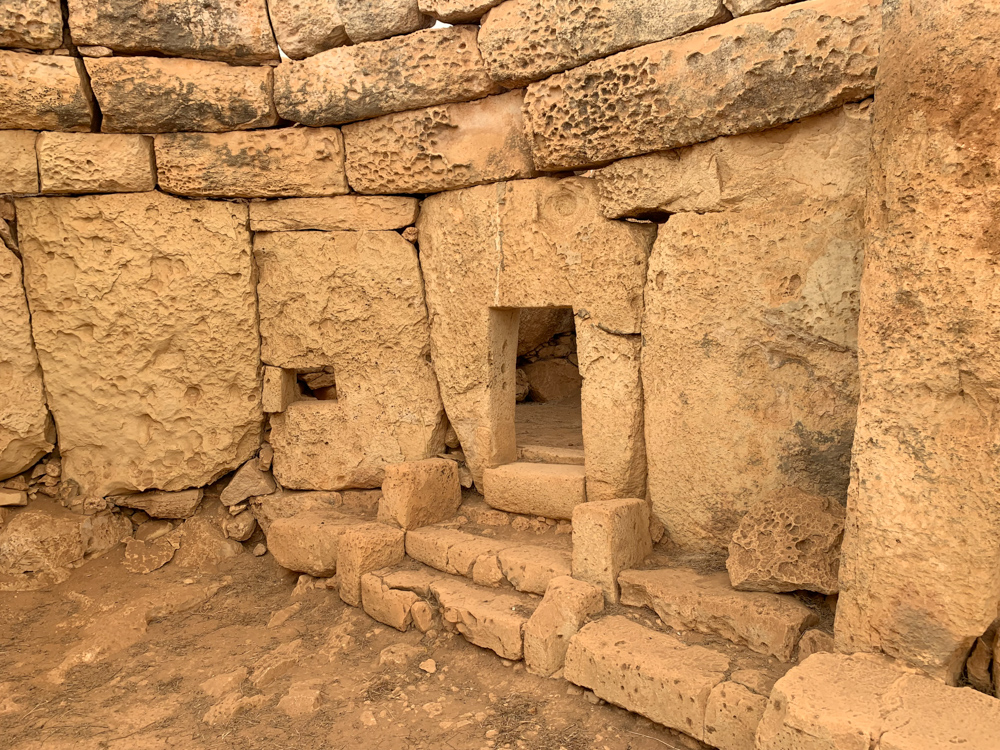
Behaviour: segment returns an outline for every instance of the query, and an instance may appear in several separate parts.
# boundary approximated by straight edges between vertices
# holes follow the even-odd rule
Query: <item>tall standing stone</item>
[[[1000,274],[997,267],[1000,143],[996,122],[997,79],[1000,74],[1000,7],[974,0],[914,0],[885,4],[883,49],[874,119],[874,149],[868,207],[868,231],[859,342],[862,385],[836,625],[839,651],[880,651],[911,662],[941,679],[956,681],[970,647],[997,616],[1000,599],[1000,438],[997,431],[1000,408]]]
[[[233,203],[182,200],[154,192],[64,198],[30,198],[17,200],[18,226],[33,331],[49,401],[58,428],[64,479],[76,481],[85,497],[129,493],[150,489],[176,490],[208,484],[252,457],[259,447],[261,416],[256,300],[246,206]]]

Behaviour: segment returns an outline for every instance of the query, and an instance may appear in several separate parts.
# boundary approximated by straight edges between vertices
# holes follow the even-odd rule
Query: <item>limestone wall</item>
[[[140,502],[125,495],[206,487],[239,469],[222,502],[240,510],[248,499],[284,490],[339,491],[381,487],[386,465],[445,455],[458,463],[466,488],[482,489],[484,473],[518,457],[513,429],[520,308],[573,308],[581,376],[586,500],[645,498],[669,549],[720,562],[745,518],[833,507],[839,530],[851,486],[844,648],[890,651],[944,669],[986,629],[999,601],[995,542],[953,527],[976,523],[970,510],[945,514],[935,535],[900,527],[903,542],[872,519],[975,496],[994,533],[992,418],[996,335],[970,284],[993,284],[985,256],[904,260],[910,230],[887,217],[921,202],[882,184],[868,214],[878,223],[871,254],[865,208],[873,115],[882,103],[879,0],[7,0],[0,9],[0,479],[29,487],[24,478],[49,453],[62,461],[60,481],[33,488],[80,512]],[[937,606],[875,604],[878,585],[923,587],[930,573],[890,574],[892,544],[971,543],[991,573],[950,565],[976,589],[943,615]],[[992,140],[981,165],[938,134],[961,124],[912,127],[992,190]],[[894,108],[874,117],[884,170],[923,168],[895,156],[892,134],[907,102],[893,94]],[[947,634],[911,650],[899,618],[928,618]],[[921,305],[907,317],[926,337],[911,340],[888,311],[940,292],[932,311]],[[910,414],[907,398],[929,387],[940,406]],[[942,476],[973,488],[938,493],[920,482]],[[904,468],[913,489],[886,489]],[[939,288],[926,274],[955,262]]]

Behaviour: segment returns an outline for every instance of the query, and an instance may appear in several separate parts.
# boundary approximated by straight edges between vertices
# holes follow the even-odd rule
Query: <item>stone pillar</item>
[[[866,262],[863,278],[859,347],[861,390],[836,629],[839,651],[880,651],[916,664],[937,678],[955,682],[971,644],[998,615],[1000,592],[1000,270],[1000,136],[997,115],[1000,80],[1000,6],[975,0],[889,0],[884,7],[884,31],[876,94]]]

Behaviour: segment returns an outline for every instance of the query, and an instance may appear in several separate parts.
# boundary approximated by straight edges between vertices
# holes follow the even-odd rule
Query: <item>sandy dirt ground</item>
[[[295,591],[297,577],[279,568],[271,558],[244,554],[209,572],[179,569],[171,564],[150,575],[132,575],[123,568],[121,548],[78,568],[67,582],[43,592],[0,593],[0,748],[8,750],[79,750],[324,749],[409,750],[420,748],[526,748],[548,750],[691,748],[697,744],[602,701],[560,679],[542,679],[526,673],[522,664],[506,662],[448,632],[398,633],[342,603],[334,590]]]

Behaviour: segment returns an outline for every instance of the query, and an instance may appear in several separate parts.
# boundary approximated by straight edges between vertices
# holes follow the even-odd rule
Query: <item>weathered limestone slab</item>
[[[571,307],[577,312],[579,357],[584,375],[582,402],[589,496],[592,476],[600,490],[599,498],[636,496],[644,493],[644,467],[640,403],[615,404],[616,420],[607,420],[609,401],[616,393],[638,397],[637,337],[647,254],[656,227],[607,221],[600,215],[596,189],[591,180],[545,178],[472,188],[433,196],[423,201],[419,225],[422,264],[432,325],[432,351],[443,399],[474,479],[481,484],[484,469],[515,461],[514,408],[518,315],[517,307]],[[607,364],[596,361],[607,354]]]
[[[573,465],[526,463],[518,462],[485,469],[483,477],[483,492],[485,501],[492,507],[509,512],[568,520],[573,517],[575,507],[586,502],[585,471],[583,467]]]
[[[449,553],[452,548],[472,541],[476,537],[468,533],[449,528],[434,526],[429,526],[407,531],[405,543],[407,555],[424,564],[446,573],[467,575],[468,571],[460,573],[449,562]]]
[[[967,688],[951,688],[883,657],[871,655],[816,654],[790,671],[776,683],[757,734],[757,750],[826,750],[833,747],[848,750],[924,750],[928,748],[961,747],[970,750],[992,750],[996,745],[996,726],[1000,718],[1000,701]]]
[[[278,61],[278,48],[271,31],[265,0],[212,0],[208,3],[197,0],[68,0],[70,33],[74,45],[102,46],[121,53],[138,54],[154,52],[178,57],[246,63]]]
[[[872,95],[880,28],[877,0],[811,0],[760,14],[750,15],[720,26],[618,54],[529,86],[525,100],[526,121],[532,134],[535,165],[542,170],[576,169],[621,158],[706,141],[716,137],[755,131],[807,117]]]
[[[39,188],[38,162],[35,153],[35,143],[38,133],[24,130],[0,130],[0,182],[0,194],[17,195],[28,195],[37,193]]]
[[[761,132],[725,137],[679,149],[620,160],[595,171],[594,177],[600,190],[602,212],[609,218],[635,217],[686,212],[706,213],[736,209],[775,200],[800,202],[825,199],[834,201],[858,191],[865,175],[871,135],[869,100]]]
[[[153,491],[127,495],[115,496],[111,498],[115,505],[142,510],[153,518],[172,519],[184,519],[192,517],[198,509],[204,496],[203,488],[197,488],[171,492]]]
[[[551,581],[556,578],[570,576],[572,571],[572,555],[569,550],[548,548],[538,545],[522,545],[504,548],[497,556],[502,574],[513,587],[519,591],[541,594],[545,594]]]
[[[45,376],[46,393],[58,426],[64,478],[78,482],[84,496],[128,493],[152,488],[174,490],[208,484],[252,457],[259,447],[261,418],[256,302],[246,207],[233,204],[182,200],[154,192],[103,196],[19,199],[17,205],[19,233],[35,342]]]
[[[721,0],[621,0],[611,3],[593,0],[509,0],[491,11],[481,24],[480,45],[494,79],[510,89],[624,50],[665,40],[727,20],[729,15]]]
[[[262,470],[258,467],[256,459],[252,459],[239,468],[222,491],[219,498],[221,503],[228,507],[240,504],[252,497],[260,497],[269,495],[278,489],[270,472]]]
[[[324,511],[332,510],[343,505],[343,499],[340,493],[323,491],[309,492],[293,492],[281,490],[265,496],[251,498],[250,509],[263,531],[267,533],[271,524],[278,518],[287,518],[302,512],[315,510]]]
[[[275,70],[275,104],[282,118],[314,127],[340,124],[439,104],[477,99],[502,90],[489,78],[476,41],[478,26],[456,26],[442,29],[430,29],[413,34],[374,42],[332,49],[301,62],[284,63]]]
[[[415,248],[394,232],[299,233],[258,233],[255,237],[255,252],[260,275],[258,288],[263,363],[289,369],[329,366],[336,368],[337,400],[300,400],[271,418],[275,474],[282,486],[299,489],[335,489],[382,486],[385,464],[429,458],[443,451],[444,415],[433,369],[425,355],[429,348],[427,320],[421,276]]]
[[[231,66],[221,62],[147,57],[87,58],[86,63],[94,93],[103,113],[102,132],[159,133],[180,131],[215,132],[273,127],[278,119],[272,100],[273,73],[270,67]]]
[[[331,509],[305,510],[287,517],[274,519],[267,531],[268,549],[280,566],[287,569],[319,577],[330,577],[336,573],[340,544],[347,532],[362,522],[359,518],[342,514]]]
[[[421,12],[437,20],[451,24],[465,23],[477,21],[490,9],[500,4],[504,0],[418,0],[418,7]]]
[[[379,517],[382,521],[397,524],[405,530],[413,529],[447,520],[455,515],[461,502],[461,489],[456,462],[440,458],[430,458],[426,460],[388,464],[385,468],[385,478],[382,484],[382,498],[379,504]]]
[[[492,589],[484,589],[454,578],[437,580],[431,584],[431,591],[440,604],[444,623],[461,633],[467,640],[478,646],[492,650],[503,659],[520,660],[523,655],[523,629],[534,608],[533,601],[522,594],[498,593]]]
[[[526,669],[531,673],[547,677],[563,667],[570,640],[586,622],[590,616],[601,612],[604,607],[604,597],[600,588],[591,584],[576,580],[567,575],[552,580],[544,593],[544,597],[524,627],[524,656]]]
[[[286,231],[309,230],[338,231],[372,231],[400,229],[412,225],[416,220],[419,209],[419,201],[414,198],[395,196],[368,196],[346,195],[327,198],[296,198],[276,201],[254,202],[250,204],[250,226],[253,231]]]
[[[755,750],[755,737],[758,726],[764,714],[768,700],[767,696],[757,694],[738,682],[726,681],[715,686],[710,696],[706,707],[705,724],[705,741],[718,750]]]
[[[3,383],[0,393],[0,480],[6,479],[28,469],[53,448],[56,436],[54,427],[47,408],[40,367],[33,342],[30,317],[22,279],[22,265],[17,257],[0,242],[0,373]]]
[[[428,16],[423,15],[418,8],[418,0],[381,0],[377,3],[373,3],[369,0],[337,0],[337,6],[345,25],[345,29],[350,40],[356,44],[384,39],[392,36],[410,34],[433,25],[434,20]]]
[[[349,190],[345,173],[343,139],[340,131],[334,128],[285,128],[248,132],[210,133],[173,133],[156,136],[155,143],[159,186],[163,191],[186,196],[239,197],[325,196],[346,194]]]
[[[598,697],[701,740],[705,739],[704,722],[708,700],[714,687],[724,681],[729,667],[729,659],[721,653],[699,646],[688,646],[670,635],[648,629],[622,616],[611,616],[586,625],[571,639],[565,662],[565,676],[570,682],[591,689]]]
[[[800,0],[723,0],[724,6],[736,17],[768,11],[793,2],[797,2]]]
[[[645,499],[619,499],[584,503],[575,507],[572,514],[573,528],[573,577],[600,586],[608,602],[617,604],[619,597],[618,576],[622,571],[639,565],[653,551],[649,530],[649,508]]]
[[[117,193],[150,191],[156,188],[156,167],[153,154],[153,139],[145,136],[83,133],[40,133],[35,144],[42,194],[84,193]]]
[[[343,129],[347,154],[348,178],[352,188],[359,193],[432,193],[502,180],[530,177],[535,174],[528,140],[525,134],[522,115],[523,92],[517,91],[472,102],[442,105],[347,125]]]
[[[1000,303],[994,293],[997,277],[991,240],[1000,188],[980,169],[1000,158],[1000,134],[988,122],[994,105],[979,77],[1000,70],[998,51],[987,39],[1000,31],[1000,8],[964,0],[946,4],[919,2],[886,5],[885,64],[879,71],[879,102],[875,113],[865,272],[861,286],[865,310],[859,334],[862,384],[842,565],[836,636],[840,651],[879,651],[912,662],[943,680],[956,681],[970,647],[997,616],[1000,599],[1000,499],[994,491],[1000,476],[994,424],[1000,363]],[[950,124],[959,121],[969,123],[958,132]]]
[[[807,590],[831,595],[839,591],[838,578],[845,511],[838,501],[807,494],[793,488],[780,491],[770,502],[765,501],[751,508],[743,517],[730,542],[727,566],[733,587],[742,590],[781,592]]]
[[[689,569],[672,568],[644,571],[634,570],[624,571],[619,577],[621,588],[621,603],[628,606],[645,606],[653,609],[665,624],[676,629],[716,634],[759,653],[770,655],[784,662],[790,662],[802,630],[818,622],[817,616],[807,607],[796,599],[783,595],[755,592],[742,592],[733,590],[725,573],[703,575]]]
[[[268,0],[267,5],[272,27],[279,46],[290,59],[299,60],[350,42],[338,6],[337,0]]]
[[[4,103],[0,110],[0,130],[14,129],[33,130],[87,131],[91,129],[94,108],[92,98],[85,83],[83,64],[80,59],[66,56],[38,55],[0,50],[0,89],[3,93]]]
[[[361,585],[362,608],[373,619],[403,632],[407,631],[412,621],[411,609],[421,598],[415,593],[408,590],[395,589],[386,583],[381,575],[369,573],[362,576]]]
[[[63,37],[63,21],[60,0],[6,0],[0,8],[0,48],[55,49],[62,45]]]
[[[786,486],[839,503],[845,501],[858,396],[857,324],[864,229],[863,209],[868,125],[865,109],[853,109],[837,122],[806,122],[778,132],[745,138],[727,151],[746,150],[747,157],[769,150],[790,155],[772,157],[773,173],[757,167],[761,198],[745,193],[734,208],[716,213],[677,213],[660,229],[650,260],[645,299],[642,359],[649,488],[653,509],[674,542],[684,548],[725,554],[743,512],[767,503]],[[810,195],[809,186],[829,172],[831,179],[817,196]],[[809,168],[816,173],[802,185],[795,176]]]
[[[367,573],[402,562],[405,556],[404,547],[405,531],[377,523],[356,525],[342,537],[338,550],[337,573],[340,597],[347,604],[357,607],[362,605],[361,579]]]

